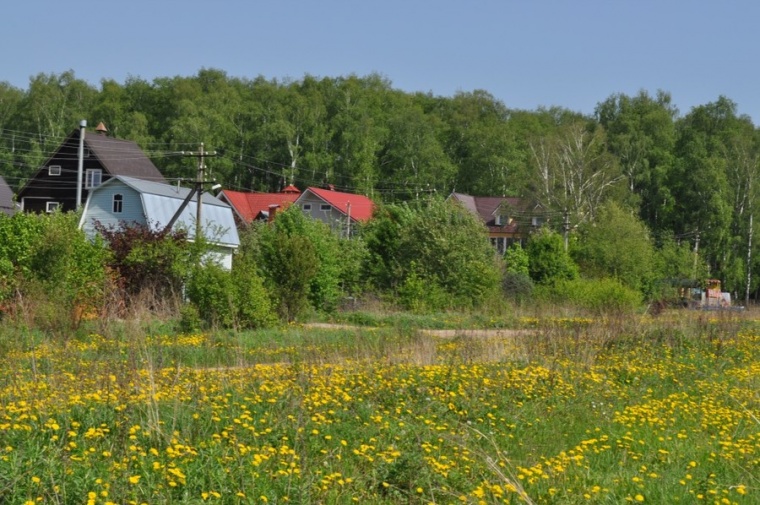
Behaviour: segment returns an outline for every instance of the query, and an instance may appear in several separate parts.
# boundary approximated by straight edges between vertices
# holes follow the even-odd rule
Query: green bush
[[[576,278],[578,274],[578,268],[565,249],[562,236],[547,227],[543,227],[531,236],[527,246],[527,252],[529,259],[529,274],[535,283],[549,285],[555,282]]]
[[[488,240],[486,231],[479,219],[462,206],[450,201],[434,198],[413,207],[407,204],[386,206],[379,209],[363,231],[369,253],[366,269],[374,286],[381,290],[392,292],[396,289],[406,301],[428,299],[426,303],[448,307],[470,308],[479,306],[497,292],[501,274],[500,265]],[[424,289],[430,289],[432,294],[411,296],[420,282]],[[437,300],[440,294],[445,300]]]
[[[397,301],[400,307],[415,313],[423,313],[446,309],[450,298],[441,286],[440,286],[433,280],[425,279],[413,270],[400,286],[397,295]]]
[[[186,294],[188,298],[195,306],[201,319],[208,325],[228,328],[233,325],[235,317],[235,300],[232,277],[229,272],[213,264],[195,268],[186,286]]]
[[[234,267],[232,273],[214,264],[203,265],[195,268],[186,288],[186,294],[197,312],[199,318],[208,326],[230,328],[257,328],[272,325],[274,318],[268,294],[254,268],[244,263],[243,265]],[[192,323],[192,314],[188,312],[188,323]]]
[[[535,297],[542,301],[559,305],[569,305],[598,314],[623,313],[632,312],[641,307],[642,303],[642,294],[637,290],[625,286],[619,280],[610,278],[598,279],[580,279],[561,280],[551,285],[538,286],[535,291]]]
[[[504,294],[507,298],[519,303],[524,302],[531,298],[534,289],[534,285],[528,274],[509,271],[505,273],[502,283],[502,287]]]

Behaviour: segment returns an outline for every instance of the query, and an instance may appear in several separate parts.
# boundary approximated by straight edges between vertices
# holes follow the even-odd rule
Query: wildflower
[[[644,500],[644,496],[640,494],[636,494],[634,498],[637,502],[643,502]]]
[[[130,484],[138,484],[141,477],[140,475],[133,475],[135,476],[130,476],[129,479],[128,478]]]

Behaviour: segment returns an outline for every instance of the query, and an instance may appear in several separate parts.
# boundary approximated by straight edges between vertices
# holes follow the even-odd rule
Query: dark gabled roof
[[[113,138],[101,134],[85,132],[85,145],[97,158],[109,174],[114,176],[118,175],[156,182],[165,183],[165,179],[155,166],[135,142]],[[79,130],[69,137],[79,140]]]
[[[16,213],[17,207],[14,201],[14,195],[11,189],[7,184],[5,180],[0,175],[0,212],[10,215]]]
[[[496,212],[500,209],[507,210],[514,214],[507,217],[517,218],[520,217],[524,218],[529,215],[534,213],[538,206],[527,199],[515,197],[491,197],[473,196],[454,192],[449,196],[461,204],[468,210],[479,217],[484,224],[492,231],[513,232],[517,231],[519,224],[519,219],[514,219],[497,226],[495,217],[503,212]]]
[[[505,205],[517,212],[525,212],[529,204],[529,201],[521,198],[513,197],[491,197],[473,196],[454,192],[450,196],[463,204],[467,209],[476,214],[486,223],[494,219],[496,210]]]
[[[121,175],[160,183],[167,183],[164,177],[136,143],[131,141],[113,138],[99,133],[85,131],[84,145],[97,160],[107,174],[111,176]],[[47,159],[44,163],[19,191],[19,198],[25,194],[43,170],[46,170],[51,160],[62,158],[62,151],[78,149],[79,144],[80,130],[76,129],[66,137],[54,152],[53,156]]]

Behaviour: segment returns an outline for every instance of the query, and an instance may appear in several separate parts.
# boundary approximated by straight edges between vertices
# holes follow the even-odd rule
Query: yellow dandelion
[[[138,484],[140,480],[141,476],[139,475],[133,475],[135,476],[130,476],[128,480],[130,484]]]
[[[638,494],[633,498],[638,502],[643,502],[644,500],[644,496],[640,494]]]

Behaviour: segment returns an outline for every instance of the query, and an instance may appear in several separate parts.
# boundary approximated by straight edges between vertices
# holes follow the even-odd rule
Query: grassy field
[[[18,329],[0,331],[0,502],[7,504],[58,503],[559,503],[760,503],[760,325],[747,316],[682,312],[651,319],[517,318],[508,321],[449,316],[433,317],[350,315],[340,322],[373,326],[332,328],[296,326],[258,332],[178,335],[150,322],[115,324],[62,341]],[[467,331],[423,332],[421,327]]]

